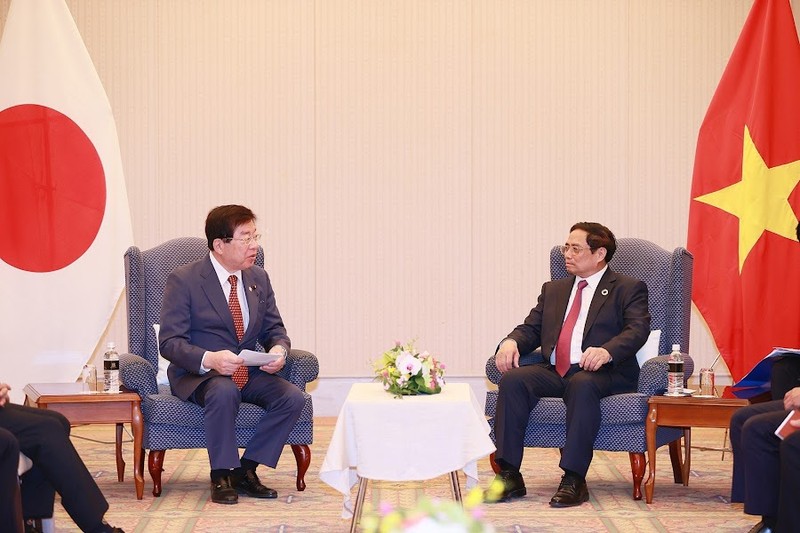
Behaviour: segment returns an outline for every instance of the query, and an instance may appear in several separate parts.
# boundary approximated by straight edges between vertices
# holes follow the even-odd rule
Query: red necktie
[[[562,377],[566,375],[571,365],[571,340],[574,328],[580,311],[582,299],[582,291],[588,284],[585,280],[581,280],[578,284],[576,293],[571,307],[568,313],[559,336],[556,347],[556,370]]]
[[[237,276],[231,275],[228,279],[231,285],[231,289],[228,302],[230,311],[233,318],[237,338],[240,342],[244,335],[244,324],[242,311],[238,299]],[[246,366],[239,366],[231,376],[238,389],[242,389],[248,381],[248,371]]]

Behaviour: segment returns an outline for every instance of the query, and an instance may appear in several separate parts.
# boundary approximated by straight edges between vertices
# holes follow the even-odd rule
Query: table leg
[[[139,402],[134,402],[131,409],[131,425],[133,437],[134,465],[134,480],[137,500],[143,499],[144,480],[143,475],[143,451],[142,447],[143,425],[141,407]]]
[[[453,471],[449,473],[450,478],[451,490],[453,498],[455,501],[463,505],[462,497],[458,475],[457,471]]]
[[[369,479],[359,476],[359,483],[357,496],[353,511],[351,522],[350,533],[354,533],[357,531],[357,527],[360,521],[363,509],[363,505]]]
[[[645,497],[648,504],[652,503],[654,488],[656,461],[656,454],[657,406],[651,406],[651,409],[646,418],[645,425],[648,462],[648,477],[645,483]]]
[[[689,480],[690,467],[691,457],[691,428],[684,428],[684,456],[682,476],[683,486],[688,486]]]
[[[122,445],[123,423],[116,423],[116,462],[118,478],[119,483],[124,481],[124,473],[126,464],[123,457],[122,452]]]

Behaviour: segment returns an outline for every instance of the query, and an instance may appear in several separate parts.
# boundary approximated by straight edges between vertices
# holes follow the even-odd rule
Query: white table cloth
[[[344,518],[352,513],[350,498],[351,489],[358,481],[359,476],[373,480],[398,481],[414,481],[430,479],[462,469],[467,477],[467,489],[478,483],[477,460],[494,452],[495,446],[489,437],[490,429],[481,407],[468,384],[446,384],[439,395],[404,396],[401,400],[385,391],[380,383],[359,383],[352,386],[341,410],[320,473],[320,479],[344,495]]]

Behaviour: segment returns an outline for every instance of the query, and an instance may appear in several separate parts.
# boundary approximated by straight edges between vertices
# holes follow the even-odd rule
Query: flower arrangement
[[[483,492],[477,487],[469,492],[463,502],[463,507],[457,501],[420,498],[414,508],[409,510],[393,508],[390,504],[381,503],[378,513],[367,513],[362,517],[361,525],[365,533],[433,533],[494,533],[494,527],[484,521],[484,511],[481,506],[483,499]]]
[[[404,344],[396,340],[395,347],[383,353],[374,366],[376,377],[383,383],[384,389],[398,397],[405,395],[428,394],[435,394],[441,392],[441,387],[444,383],[444,375],[445,365],[437,360],[426,351],[421,353],[417,352],[412,341]]]

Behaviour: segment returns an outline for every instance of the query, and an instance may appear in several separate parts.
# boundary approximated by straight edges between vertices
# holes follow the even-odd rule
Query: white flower
[[[404,350],[397,358],[395,363],[397,368],[404,377],[413,376],[417,375],[422,368],[422,363],[412,354]]]

